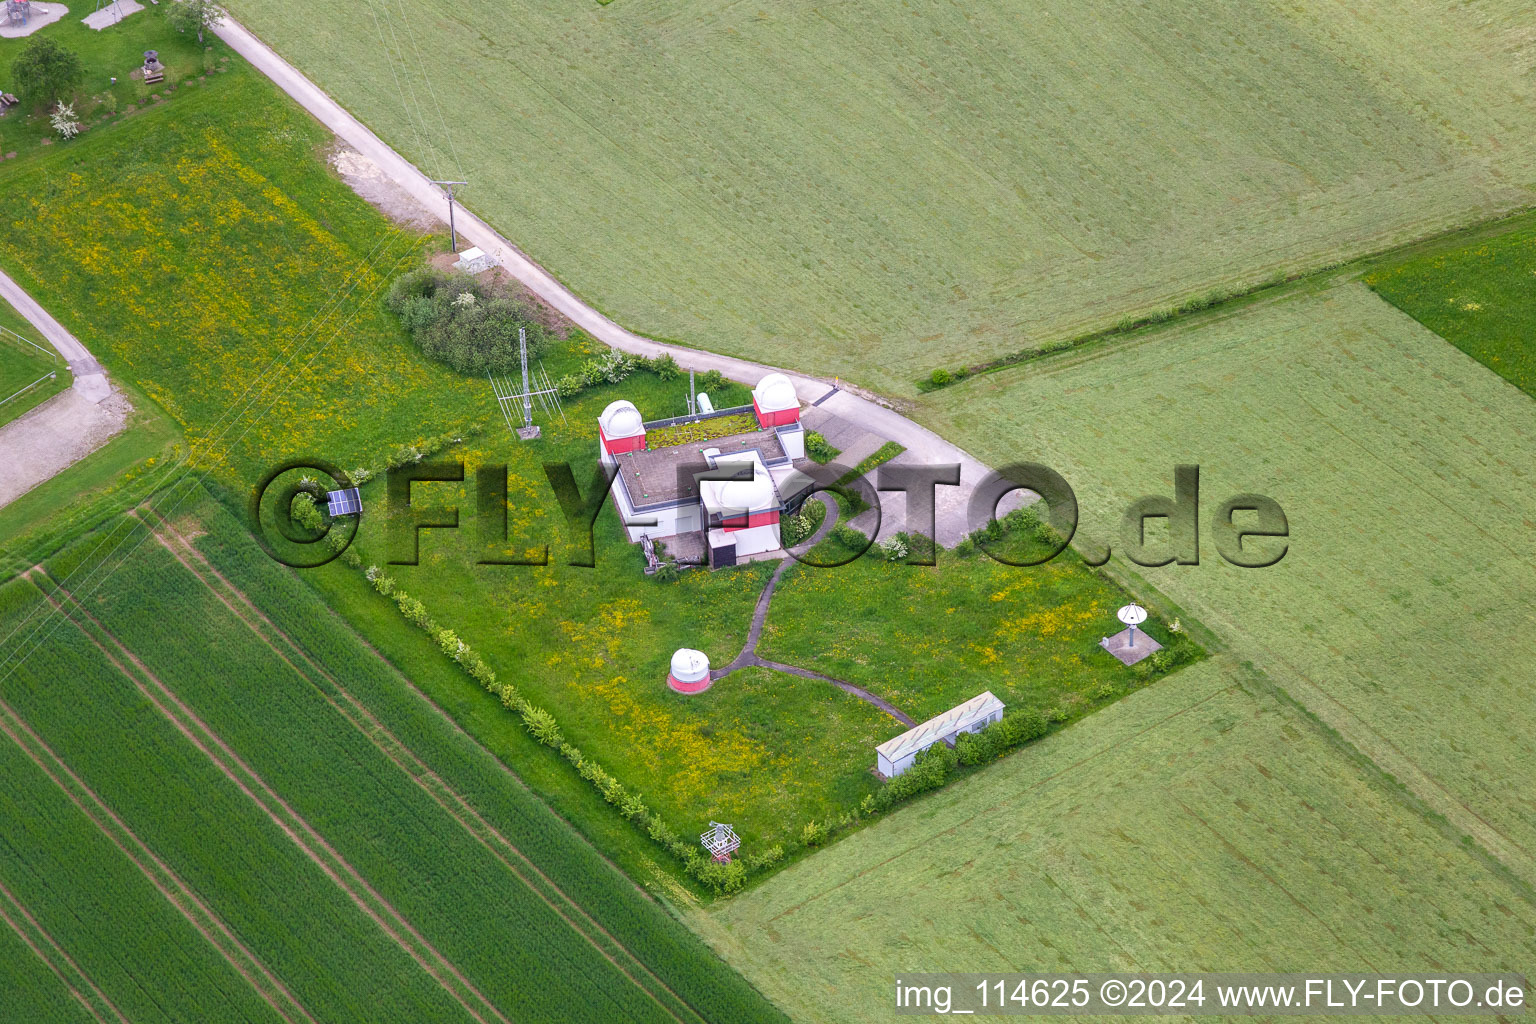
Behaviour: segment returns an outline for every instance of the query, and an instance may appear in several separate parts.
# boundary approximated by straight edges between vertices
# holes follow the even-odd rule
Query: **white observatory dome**
[[[748,513],[768,508],[776,503],[771,479],[761,466],[749,462],[756,470],[751,480],[730,480],[721,482],[717,500],[723,509],[743,513]]]
[[[764,412],[780,411],[799,408],[799,401],[794,387],[790,380],[782,373],[770,373],[762,378],[753,392],[759,409]]]
[[[697,650],[684,648],[676,650],[671,660],[671,677],[681,683],[697,683],[709,677],[710,672],[709,659],[704,653]]]
[[[628,400],[615,400],[604,409],[599,418],[599,424],[604,434],[610,439],[632,437],[644,433],[643,419],[635,405]]]

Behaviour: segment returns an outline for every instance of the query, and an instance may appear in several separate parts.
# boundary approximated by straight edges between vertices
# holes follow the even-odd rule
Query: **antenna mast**
[[[538,399],[541,408],[548,415],[558,414],[566,422],[557,391],[541,364],[536,374],[529,371],[526,335],[526,329],[519,327],[519,338],[522,379],[522,390],[518,392],[511,380],[499,380],[492,374],[487,374],[499,407],[509,429],[524,441],[539,438],[541,431],[533,422],[533,400]],[[521,404],[523,426],[515,426],[512,410],[514,404]]]

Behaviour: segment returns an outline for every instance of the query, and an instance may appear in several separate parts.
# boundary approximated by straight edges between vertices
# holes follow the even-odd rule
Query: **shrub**
[[[800,543],[814,534],[826,517],[826,507],[819,501],[808,501],[803,504],[799,514],[787,517],[781,520],[781,544],[787,548]]]
[[[749,869],[760,870],[775,865],[784,858],[785,851],[782,845],[776,844],[760,852],[746,856],[743,860]]]
[[[801,841],[807,847],[817,847],[826,841],[829,835],[829,831],[827,826],[813,820],[806,823],[801,832]]]
[[[869,539],[861,532],[845,523],[840,522],[834,526],[831,532],[831,537],[851,552],[861,552],[869,545]]]
[[[942,742],[935,744],[917,756],[912,766],[903,773],[890,780],[885,788],[891,802],[897,802],[927,791],[942,787],[952,774],[959,762],[957,753]]]
[[[910,554],[910,549],[903,536],[899,535],[879,548],[882,557],[888,562],[899,562],[905,560]]]
[[[552,714],[543,708],[525,704],[520,712],[524,723],[530,734],[538,741],[544,745],[557,748],[561,746],[562,740],[557,723]]]
[[[941,387],[950,384],[953,379],[948,369],[940,368],[934,370],[931,375],[930,380],[933,385],[937,387]]]
[[[741,862],[720,863],[709,859],[700,858],[689,864],[690,872],[699,881],[717,895],[728,895],[740,890],[745,885],[746,869]]]
[[[831,445],[821,433],[814,431],[808,431],[804,442],[807,455],[819,464],[825,464],[831,461],[841,454],[840,450]]]
[[[709,370],[698,379],[697,385],[700,390],[707,391],[717,391],[724,388],[728,382],[723,373],[717,370]]]
[[[664,354],[647,361],[647,368],[663,381],[671,381],[680,376],[681,370],[673,356],[669,354]]]

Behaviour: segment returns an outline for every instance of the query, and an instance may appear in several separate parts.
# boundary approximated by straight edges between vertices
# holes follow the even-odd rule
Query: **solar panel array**
[[[327,509],[330,516],[334,517],[359,514],[361,507],[360,495],[357,487],[327,492]]]

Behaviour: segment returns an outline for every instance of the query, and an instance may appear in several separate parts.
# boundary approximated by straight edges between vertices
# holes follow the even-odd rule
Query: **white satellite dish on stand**
[[[1147,611],[1137,604],[1132,603],[1118,609],[1117,618],[1129,628],[1127,647],[1132,649],[1135,645],[1136,627],[1145,621],[1148,616]]]

